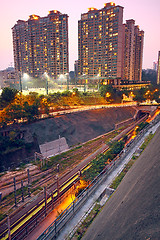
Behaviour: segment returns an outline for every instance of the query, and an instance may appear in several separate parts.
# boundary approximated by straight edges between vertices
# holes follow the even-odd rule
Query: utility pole
[[[20,70],[19,72],[19,80],[20,90],[22,93],[22,78]]]
[[[8,214],[7,218],[8,232],[8,239],[11,240],[11,236],[10,225],[10,218]]]
[[[59,173],[59,164],[57,164],[57,173]]]
[[[67,72],[66,76],[67,74],[67,90],[69,90],[69,74]]]
[[[28,181],[28,197],[31,197],[30,188],[30,178],[29,169],[27,169]]]
[[[53,192],[51,193],[52,205],[52,211],[54,208],[54,199]]]
[[[22,202],[24,202],[24,197],[23,184],[23,180],[21,180],[21,188],[22,198]]]
[[[45,218],[47,214],[47,194],[46,187],[44,187],[44,193],[45,207]]]
[[[57,183],[57,196],[59,199],[59,177],[57,173],[56,177]]]
[[[46,95],[48,95],[48,76],[46,76]]]
[[[16,194],[16,182],[15,177],[13,178],[14,184],[14,193],[15,203],[15,207],[17,207]]]

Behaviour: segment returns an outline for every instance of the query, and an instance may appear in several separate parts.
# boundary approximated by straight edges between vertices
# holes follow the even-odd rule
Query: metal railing
[[[147,131],[160,121],[160,115],[158,115],[155,119],[136,136],[127,147],[125,147],[119,155],[114,159],[112,161],[91,183],[89,185],[58,217],[55,220],[38,238],[38,240],[45,239],[54,239],[59,233],[66,224],[75,214],[87,200],[88,198],[97,188],[108,176],[109,173],[120,164],[126,156],[143,136],[144,136]],[[22,229],[21,229],[15,234],[13,234],[12,238],[13,240],[24,239],[40,222],[44,220],[47,214],[53,210],[53,205],[55,206],[59,202],[54,200],[54,202],[51,201],[47,206],[42,208],[42,211],[35,216],[34,219],[24,225]]]
[[[47,239],[48,240],[56,238],[56,237],[69,220],[73,217],[78,210],[87,200],[88,198],[96,189],[108,176],[108,175],[112,169],[113,170],[118,166],[137,143],[145,134],[154,125],[159,122],[160,118],[159,114],[153,122],[144,128],[132,141],[114,160],[99,174],[75,200],[63,211],[47,229],[36,239],[39,240],[43,240]]]

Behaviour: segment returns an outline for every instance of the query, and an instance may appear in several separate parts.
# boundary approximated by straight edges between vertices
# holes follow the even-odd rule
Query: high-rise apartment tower
[[[101,77],[114,78],[121,78],[122,64],[122,52],[123,30],[123,7],[117,6],[113,3],[106,3],[103,9],[98,10],[94,8],[90,8],[87,13],[81,14],[81,19],[78,23],[78,44],[79,56],[78,55],[79,62],[79,75],[88,75],[89,78],[93,78],[97,76]]]
[[[123,72],[122,79],[125,80],[141,81],[142,69],[143,50],[144,36],[144,32],[142,31],[140,31],[139,26],[135,26],[135,21],[132,19],[126,21],[126,24],[124,24],[125,31],[124,36],[124,59]]]
[[[104,8],[99,10],[94,8],[89,8],[87,13],[81,14],[81,19],[78,23],[78,68],[79,78],[82,80],[83,76],[91,82],[98,79],[105,79],[109,81],[118,79],[136,81],[141,80],[142,66],[143,40],[144,32],[140,31],[138,26],[135,26],[135,21],[132,19],[126,21],[126,24],[123,24],[123,7],[118,5],[117,6],[112,2],[105,4]]]
[[[68,73],[69,69],[68,68],[68,14],[61,14],[58,10],[54,10],[49,12],[48,16],[42,17],[35,15],[31,15],[28,20],[29,21],[18,20],[12,29],[13,37],[13,44],[14,58],[15,68],[16,72],[21,74],[26,73],[33,77],[41,77],[45,72],[52,77],[56,79],[58,75]]]

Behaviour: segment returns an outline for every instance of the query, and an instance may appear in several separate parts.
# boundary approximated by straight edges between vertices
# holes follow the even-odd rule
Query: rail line
[[[38,216],[44,217],[40,215],[43,211],[46,214],[44,210],[47,208],[48,212],[50,208],[51,210],[54,204],[54,207],[58,200],[58,193],[60,198],[79,178],[79,170],[84,171],[87,167],[88,169],[88,162],[86,165],[81,168],[78,169],[68,177],[66,175],[64,179],[59,179],[60,186],[59,193],[58,192],[57,188],[56,183],[54,183],[50,192],[47,196],[47,206],[46,205],[45,207],[45,201],[43,197],[44,196],[41,196],[31,209],[23,214],[17,221],[11,223],[11,233],[12,239],[23,239],[21,234],[20,238],[18,237],[19,235],[18,234],[23,231],[27,233],[27,226],[28,222],[32,220],[33,223],[34,219],[37,223],[37,221]],[[112,139],[115,140],[120,140],[123,136],[123,135],[131,133],[132,132],[135,126],[135,124],[138,124],[143,121],[147,119],[147,115],[146,115],[141,119],[139,120],[133,125],[125,130],[117,136]],[[8,239],[8,230],[5,226],[5,230],[3,227],[3,230],[0,234],[0,239],[4,240]],[[109,148],[106,144],[104,148],[101,152],[105,151]],[[97,145],[97,142],[94,144]]]

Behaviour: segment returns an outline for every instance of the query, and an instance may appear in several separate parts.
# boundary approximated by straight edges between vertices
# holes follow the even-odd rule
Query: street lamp
[[[59,78],[61,82],[61,91],[62,89],[62,82],[64,79],[64,75],[62,73],[59,77]]]
[[[29,79],[29,75],[26,73],[23,74],[23,83],[25,83],[26,84]],[[27,84],[25,88],[27,88]],[[24,87],[23,88],[24,88]]]
[[[49,77],[46,71],[44,74],[44,75],[46,78],[46,95],[48,95],[48,81]]]
[[[19,71],[19,86],[20,84],[19,88],[20,86],[20,90],[22,93],[22,80],[21,71]]]
[[[79,79],[81,79],[81,88],[82,86],[82,79],[84,79],[85,80],[84,85],[84,92],[86,92],[86,79],[85,79],[87,75],[88,74],[84,74],[80,76]]]

